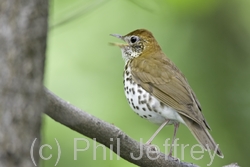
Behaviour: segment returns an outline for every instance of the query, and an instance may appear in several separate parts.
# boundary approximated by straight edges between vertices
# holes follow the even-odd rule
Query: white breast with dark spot
[[[152,96],[139,85],[135,82],[132,79],[131,70],[129,66],[125,66],[124,77],[124,89],[126,97],[131,108],[141,117],[147,119],[151,122],[158,124],[162,124],[165,120],[169,119],[173,121],[170,122],[170,124],[176,121],[180,122],[184,124],[185,124],[183,120],[177,112],[172,108],[168,106],[167,106],[161,102],[153,96]]]

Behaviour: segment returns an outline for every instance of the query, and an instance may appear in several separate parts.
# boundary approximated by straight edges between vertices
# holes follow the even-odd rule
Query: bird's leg
[[[150,145],[152,141],[161,130],[162,129],[168,124],[170,120],[166,120],[166,121],[161,124],[161,125],[157,130],[152,136],[146,143],[146,145]]]
[[[172,150],[173,144],[175,140],[176,136],[176,133],[180,123],[179,122],[175,122],[174,125],[174,133],[171,146],[170,148],[169,155],[168,156],[172,157]]]

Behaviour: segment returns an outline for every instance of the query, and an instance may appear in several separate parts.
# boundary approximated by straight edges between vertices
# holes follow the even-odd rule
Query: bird
[[[224,156],[220,149],[208,131],[211,129],[206,120],[202,112],[201,106],[194,92],[191,88],[185,76],[177,67],[163,52],[160,46],[151,32],[145,29],[137,29],[125,35],[111,34],[110,35],[118,38],[124,41],[126,43],[111,43],[119,47],[120,47],[125,64],[123,75],[123,82],[125,95],[130,106],[136,114],[143,118],[148,120],[153,123],[160,125],[158,129],[146,143],[146,144],[150,145],[153,140],[161,130],[163,128],[167,125],[174,125],[174,133],[172,143],[174,142],[177,130],[180,124],[181,123],[185,125],[191,132],[196,139],[205,149],[214,151],[219,157],[223,158]],[[172,147],[170,147],[169,156],[172,156]]]

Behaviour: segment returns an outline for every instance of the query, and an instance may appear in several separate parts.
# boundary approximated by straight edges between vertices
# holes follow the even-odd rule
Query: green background
[[[108,42],[122,42],[108,35],[112,33],[116,33],[124,35],[138,28],[144,28],[152,31],[164,52],[180,69],[184,73],[202,105],[204,114],[212,129],[211,134],[219,145],[226,158],[222,159],[216,156],[211,166],[219,167],[237,161],[242,167],[250,165],[249,155],[250,151],[249,141],[250,137],[249,123],[250,119],[249,107],[250,103],[250,22],[250,1],[240,0],[236,1],[230,0],[212,0],[208,1],[194,0],[158,0],[154,1],[122,0],[93,1],[89,0],[52,0],[50,4],[50,26],[48,38],[46,61],[45,83],[46,87],[63,99],[91,114],[118,127],[132,138],[139,141],[141,137],[145,143],[155,131],[158,126],[140,118],[130,109],[123,92],[122,76],[124,65],[119,48],[110,46]],[[50,160],[40,160],[41,166],[55,166],[57,154],[56,138],[60,145],[62,154],[57,166],[61,167],[100,166],[104,167],[109,166],[129,167],[134,165],[122,159],[118,160],[115,154],[110,154],[110,150],[106,148],[107,157],[104,161],[102,148],[98,147],[96,153],[96,160],[94,160],[93,140],[87,138],[56,122],[44,115],[43,128],[43,144],[50,144],[53,148],[44,147],[43,152],[44,157],[53,156]],[[181,149],[177,150],[177,156],[183,161],[191,162],[201,166],[205,166],[210,163],[209,153],[195,154],[195,158],[204,155],[201,160],[192,159],[189,153],[192,146],[185,148],[184,159],[181,155]],[[197,144],[196,140],[185,126],[181,125],[177,135],[179,139],[178,144],[187,144],[192,145]],[[162,145],[167,138],[172,138],[173,132],[173,126],[168,126],[162,130],[152,143],[159,145],[162,152],[166,151]],[[74,138],[85,138],[89,143],[79,141],[76,148],[85,148],[89,146],[88,150],[77,153],[77,160],[74,160]]]

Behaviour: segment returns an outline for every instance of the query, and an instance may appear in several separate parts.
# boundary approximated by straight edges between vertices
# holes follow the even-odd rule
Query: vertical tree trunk
[[[34,166],[30,156],[30,150],[33,140],[37,138],[34,150],[34,159],[38,165],[39,158],[38,153],[40,139],[41,115],[46,106],[44,97],[43,96],[43,82],[44,66],[46,43],[47,27],[48,5],[47,0],[0,0],[0,167],[9,167],[18,166],[29,167]]]

